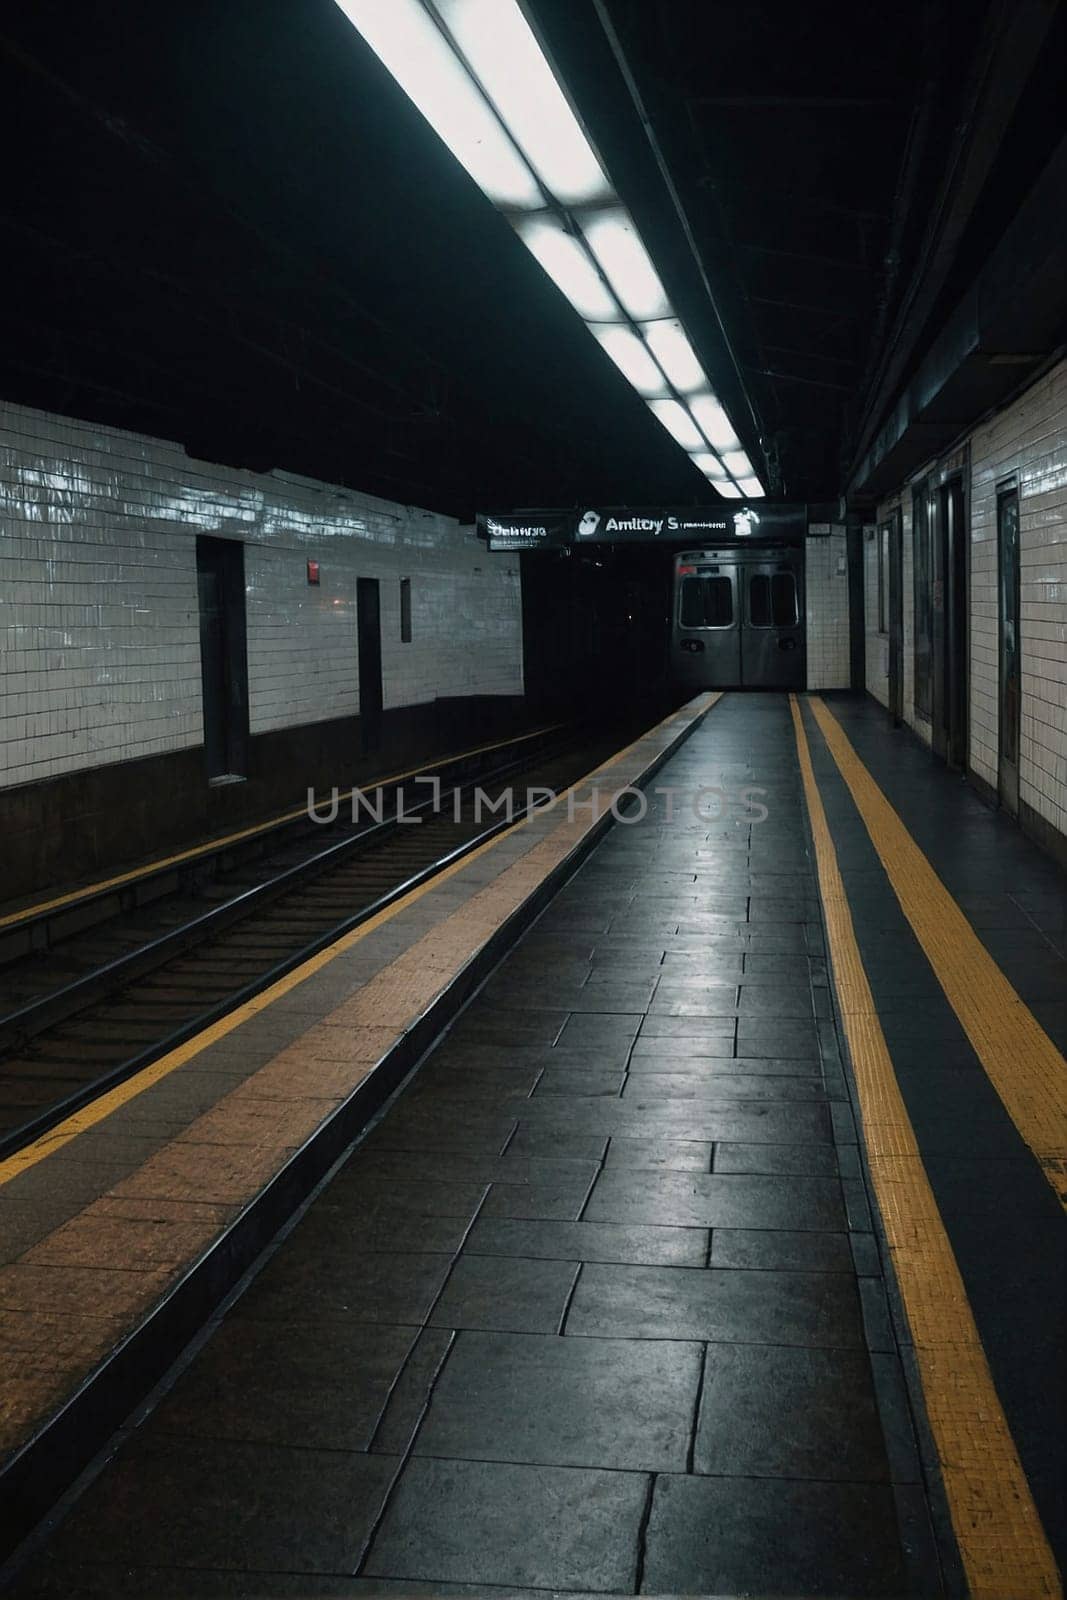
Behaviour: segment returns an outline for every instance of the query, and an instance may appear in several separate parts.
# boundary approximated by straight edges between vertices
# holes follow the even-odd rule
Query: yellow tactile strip
[[[902,908],[974,1050],[1022,1138],[1034,1154],[1061,1203],[1067,1209],[1067,1061],[992,958],[968,920],[858,756],[836,718],[818,696],[810,702],[820,730],[849,789]]]
[[[532,846],[357,991],[190,1124],[181,1135],[11,1264],[0,1269],[0,1324],[11,1359],[0,1362],[0,1455],[18,1447],[107,1355],[118,1335],[137,1325],[172,1284],[218,1237],[227,1224],[285,1164],[290,1155],[343,1103],[504,922],[579,846],[617,795],[639,779],[685,729],[699,721],[721,696],[703,694],[573,785],[576,816],[544,811],[504,832],[447,871],[450,878],[522,827],[530,830]],[[2,1181],[59,1151],[82,1132],[323,968],[444,879],[443,873],[293,972],[233,1015],[56,1128],[0,1167]],[[594,779],[601,800],[596,812],[583,805]],[[59,1320],[67,1330],[60,1346],[49,1335]]]
[[[928,1416],[970,1594],[976,1600],[1025,1600],[1062,1595],[1060,1579],[992,1378],[959,1269],[930,1185],[882,1031],[862,960],[796,697],[790,696],[796,744],[812,832],[836,990],[856,1080],[864,1139],[875,1193],[910,1328]]]
[[[123,887],[166,870],[217,852],[226,847],[268,832],[288,822],[297,820],[306,814],[306,804],[260,822],[134,868],[96,883],[78,888],[46,901],[20,908],[0,916],[0,929],[11,929],[44,913],[77,904],[107,891]],[[563,724],[552,724],[512,738],[445,755],[403,772],[369,778],[366,787],[368,792],[398,783],[421,772],[430,772],[496,749],[519,744],[562,728]],[[338,796],[338,805],[351,801],[354,790],[349,790]]]

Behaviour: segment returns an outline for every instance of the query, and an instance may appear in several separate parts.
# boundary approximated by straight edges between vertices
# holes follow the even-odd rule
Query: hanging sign
[[[491,551],[553,550],[589,544],[729,542],[742,539],[802,542],[807,532],[807,505],[733,501],[702,508],[654,507],[589,507],[477,516],[477,530]]]
[[[476,519],[478,536],[487,540],[489,551],[520,551],[555,550],[570,547],[575,524],[574,510],[535,511],[498,515],[478,514]]]
[[[704,508],[586,508],[577,515],[574,543],[633,543],[719,541],[745,538],[804,539],[807,521],[806,505],[770,505],[764,502],[750,504],[732,502]]]

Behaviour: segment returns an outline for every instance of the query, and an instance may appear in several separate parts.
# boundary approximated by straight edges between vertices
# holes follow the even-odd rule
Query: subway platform
[[[1067,897],[1063,872],[867,701],[729,695],[694,703],[590,778],[580,795],[646,784],[625,822],[544,812],[147,1082],[0,1177],[8,1263],[0,1269],[0,1306],[16,1358],[0,1381],[6,1444],[24,1464],[13,1504],[27,1516],[48,1477],[33,1442],[51,1438],[75,1461],[74,1425],[115,1431],[12,1558],[5,1575],[15,1596],[254,1596],[545,1592],[816,1596],[1057,1595],[1064,1556],[1064,1049],[1067,1044]],[[351,1110],[403,1040],[389,1094],[368,1122]],[[305,1199],[291,1173],[332,1138],[339,1148]],[[274,1239],[266,1203],[284,1184],[297,1209]],[[131,1410],[138,1365],[162,1364],[171,1342],[173,1362]],[[464,1007],[437,1040],[436,999],[457,984]],[[227,1252],[237,1281],[195,1328]]]

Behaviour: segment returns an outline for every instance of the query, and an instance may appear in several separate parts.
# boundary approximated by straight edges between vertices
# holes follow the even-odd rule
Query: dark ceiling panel
[[[178,438],[198,453],[257,466],[277,465],[464,514],[484,506],[708,500],[707,486],[621,378],[486,199],[451,158],[330,0],[38,0],[7,12],[0,28],[0,128],[10,152],[0,204],[0,242],[8,272],[0,393],[9,398]],[[527,0],[529,8],[650,247],[715,385],[750,450],[765,449],[781,496],[824,500],[840,490],[862,396],[883,352],[951,153],[964,89],[986,16],[1009,0],[901,0],[897,6],[828,0],[815,7],[763,0]],[[1007,128],[1005,146],[1017,168],[1044,137],[1053,88],[1047,86]],[[995,240],[1016,200],[1000,166],[967,240],[975,254]],[[694,255],[653,152],[650,132],[692,227]],[[610,34],[631,73],[651,124],[643,128]]]
[[[731,328],[770,456],[779,468],[779,491],[792,498],[821,498],[837,488],[849,414],[888,283],[887,266],[899,178],[924,81],[914,62],[917,48],[945,9],[919,0],[903,0],[887,29],[884,8],[832,1],[814,8],[757,0],[738,6],[695,0],[606,0],[605,5],[690,218],[712,289]],[[562,15],[552,0],[541,0],[537,14]]]

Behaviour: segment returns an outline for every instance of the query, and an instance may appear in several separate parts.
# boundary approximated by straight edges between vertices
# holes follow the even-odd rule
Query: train
[[[761,544],[682,551],[675,557],[672,590],[670,656],[671,676],[678,688],[691,692],[726,688],[804,689],[806,678],[806,651],[803,547]]]

